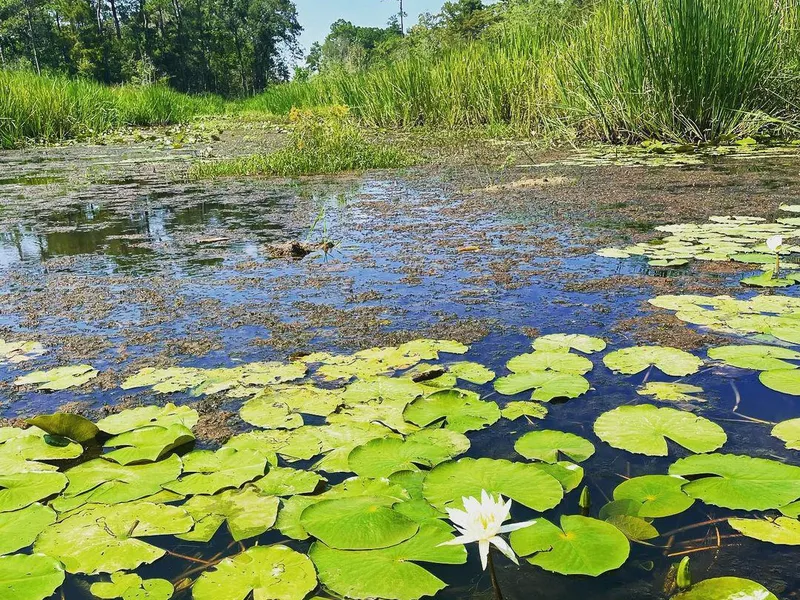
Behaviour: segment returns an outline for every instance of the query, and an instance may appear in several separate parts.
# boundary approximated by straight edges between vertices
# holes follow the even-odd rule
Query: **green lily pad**
[[[778,370],[764,371],[759,374],[759,379],[762,384],[768,388],[781,393],[797,396],[800,395],[800,369],[791,368],[793,369],[782,369]]]
[[[173,455],[163,460],[150,464],[125,466],[100,458],[86,462],[69,469],[66,473],[69,483],[61,496],[51,503],[58,512],[71,510],[88,503],[118,504],[140,499],[161,492],[162,485],[177,478],[181,472],[181,459]]]
[[[723,429],[708,419],[687,412],[669,408],[660,408],[650,405],[637,406],[622,406],[601,415],[596,421],[594,427],[595,433],[604,441],[613,447],[634,453],[652,456],[666,456],[668,452],[667,438],[693,452],[711,452],[721,447],[728,439]]]
[[[399,544],[381,549],[361,551],[336,550],[318,542],[312,545],[310,555],[316,566],[323,586],[339,596],[356,599],[384,598],[390,600],[416,600],[424,596],[433,596],[447,585],[416,562],[425,562],[454,565],[466,563],[467,554],[464,546],[441,546],[454,539],[449,526],[442,521],[433,519],[423,522],[415,536]]]
[[[517,373],[496,379],[494,387],[497,392],[504,395],[514,395],[521,392],[533,389],[532,399],[536,401],[548,402],[557,398],[575,398],[589,391],[591,387],[588,381],[581,375],[548,371],[528,372]]]
[[[537,519],[533,525],[511,533],[511,547],[521,556],[526,557],[529,562],[546,570],[566,575],[581,575],[598,576],[603,573],[619,568],[627,560],[630,550],[628,538],[616,527],[606,522],[586,517],[565,515],[561,517],[560,528],[546,519]]]
[[[788,287],[796,284],[798,282],[794,279],[783,277],[774,277],[774,270],[769,270],[760,275],[743,278],[740,283],[750,287],[773,288],[779,288]]]
[[[110,582],[98,582],[91,585],[90,591],[95,597],[107,600],[111,600],[119,598],[123,600],[170,600],[174,592],[173,586],[169,581],[162,579],[152,579],[144,580],[136,574],[130,573],[117,572],[112,574]]]
[[[0,475],[0,513],[6,513],[22,509],[38,501],[43,500],[62,491],[67,486],[67,478],[64,474],[57,472],[27,472],[23,473],[14,473],[7,475]]]
[[[645,370],[652,365],[667,375],[680,377],[696,373],[703,364],[702,360],[692,354],[675,348],[660,346],[636,346],[615,351],[606,355],[603,360],[607,367],[616,372],[628,375],[632,375]]]
[[[539,402],[525,401],[516,401],[507,403],[501,411],[502,417],[512,421],[524,416],[538,419],[542,419],[546,417],[548,413],[547,405]]]
[[[406,354],[414,354],[419,355],[422,360],[430,360],[439,359],[439,352],[454,354],[464,354],[469,350],[469,346],[456,341],[450,340],[419,339],[401,344],[397,349]]]
[[[115,436],[104,444],[104,448],[118,448],[105,454],[104,458],[126,465],[145,462],[154,462],[171,451],[196,440],[190,429],[180,424],[174,424],[167,427],[157,426],[147,426]]]
[[[615,501],[627,501],[636,503],[635,516],[647,518],[657,518],[670,516],[682,513],[693,505],[694,499],[686,494],[681,487],[688,482],[683,478],[664,475],[646,475],[626,480],[615,488],[613,495]]]
[[[12,462],[36,461],[41,460],[53,461],[74,459],[82,455],[83,449],[79,444],[71,442],[65,445],[57,446],[47,443],[48,434],[37,427],[31,427],[27,429],[22,429],[11,427],[0,428],[0,459]],[[36,466],[33,470],[52,470],[47,467]],[[5,474],[10,470],[4,469]]]
[[[196,410],[185,406],[177,406],[168,402],[165,406],[146,406],[125,410],[121,412],[104,418],[97,423],[98,428],[102,431],[111,435],[117,435],[147,426],[154,426],[169,427],[176,424],[181,425],[191,430],[198,422],[199,416]]]
[[[31,341],[6,342],[0,338],[0,362],[6,362],[12,364],[16,364],[37,358],[47,352],[40,342]]]
[[[664,401],[691,402],[704,402],[706,401],[691,394],[703,393],[703,388],[689,384],[666,382],[654,382],[652,381],[637,389],[637,394],[650,396],[657,400]]]
[[[251,595],[258,600],[274,599],[289,600],[302,600],[317,587],[317,579],[313,564],[308,557],[282,545],[253,547],[238,555],[225,559],[214,568],[203,573],[194,584],[192,591],[194,600],[244,599]]]
[[[408,405],[403,413],[405,419],[420,427],[426,427],[436,422],[444,421],[447,428],[458,433],[463,433],[473,430],[478,430],[495,423],[500,417],[500,410],[495,402],[481,401],[479,395],[472,393],[453,389],[436,392],[426,397],[419,398]]]
[[[191,531],[177,536],[179,539],[202,542],[208,542],[226,521],[233,539],[237,541],[261,535],[275,524],[279,503],[278,497],[261,495],[255,488],[249,486],[241,490],[227,490],[213,496],[201,495],[192,497],[182,506],[194,520],[194,527]]]
[[[280,402],[286,405],[292,413],[299,413],[323,417],[328,416],[345,402],[345,390],[339,389],[328,389],[316,387],[312,385],[284,385],[264,389],[251,399],[247,404],[254,403],[259,400],[263,402],[272,403]]]
[[[293,412],[287,404],[276,400],[273,394],[256,396],[244,404],[240,410],[240,416],[246,422],[258,427],[269,429],[295,429],[305,424],[300,414]]]
[[[36,371],[24,376],[17,378],[14,382],[15,386],[38,385],[39,390],[58,391],[81,386],[98,376],[99,372],[90,365],[83,364],[83,365],[60,367],[45,371]]]
[[[282,496],[289,496],[314,492],[321,482],[326,480],[317,473],[284,467],[271,467],[266,475],[252,483],[263,495]]]
[[[432,467],[467,451],[470,446],[469,440],[462,434],[446,429],[434,429],[415,432],[404,439],[392,438],[376,439],[354,449],[350,454],[348,460],[350,469],[360,476],[375,477],[387,477],[398,471],[417,470],[419,466]]]
[[[408,404],[405,400],[399,400],[382,398],[365,402],[349,403],[326,419],[328,423],[347,427],[353,424],[374,423],[383,425],[401,434],[409,434],[419,429],[419,427],[405,420],[403,414]]]
[[[547,430],[539,430],[527,433],[517,440],[514,447],[519,454],[531,460],[539,460],[549,463],[554,463],[558,461],[559,454],[563,454],[577,462],[585,461],[595,453],[594,445],[587,440],[574,434],[559,431]]]
[[[514,373],[519,373],[553,371],[567,374],[582,375],[592,370],[593,366],[592,362],[584,357],[561,351],[550,352],[538,350],[531,353],[519,355],[509,360],[506,367]]]
[[[99,431],[98,427],[86,418],[76,414],[62,413],[55,413],[51,415],[42,415],[26,420],[28,424],[35,426],[49,434],[61,436],[79,443],[87,442],[95,438]]]
[[[780,545],[800,545],[800,521],[783,516],[772,519],[754,519],[732,518],[728,520],[730,526],[744,535],[762,541]]]
[[[556,506],[561,501],[564,492],[560,482],[537,465],[485,458],[476,459],[464,458],[457,461],[442,463],[429,472],[424,484],[424,498],[438,509],[456,505],[460,506],[463,497],[480,497],[482,490],[494,495],[500,494],[537,511],[542,512]]]
[[[694,478],[682,488],[687,494],[708,504],[726,508],[746,510],[767,510],[780,508],[800,499],[800,467],[786,464],[771,460],[738,455],[717,454],[691,456],[677,461],[669,469],[669,474]]]
[[[41,532],[48,526],[55,522],[56,518],[55,511],[37,502],[17,511],[0,513],[0,555],[5,555],[30,546]]]
[[[631,257],[631,254],[623,250],[614,248],[602,248],[594,253],[598,255],[607,258],[626,259]]]
[[[0,597],[16,600],[43,600],[50,597],[61,585],[65,578],[64,570],[60,563],[51,557],[40,554],[28,555],[20,554],[0,557]]]
[[[536,338],[533,343],[533,349],[549,352],[568,352],[571,348],[587,354],[591,354],[606,349],[606,342],[600,338],[590,336],[583,334],[551,334]]]
[[[795,418],[777,424],[771,431],[771,435],[785,442],[787,449],[800,450],[800,418]]]
[[[474,383],[479,385],[487,383],[495,378],[495,372],[476,362],[463,361],[450,364],[447,368],[449,373],[460,379]]]
[[[183,457],[183,475],[179,480],[165,483],[161,487],[183,495],[212,495],[226,488],[237,488],[248,482],[264,475],[267,463],[266,459],[258,453],[246,450],[238,451],[233,448],[221,448],[215,452],[208,450],[196,450]]]
[[[640,517],[620,514],[621,515],[612,515],[604,520],[617,528],[631,541],[644,541],[656,538],[660,535],[653,525]]]
[[[368,379],[355,381],[348,385],[342,394],[342,401],[350,405],[368,402],[374,400],[391,400],[407,404],[425,393],[425,386],[403,377],[399,378],[387,377],[375,377]]]
[[[135,538],[151,536],[181,534],[190,530],[194,521],[182,508],[142,502],[134,502],[120,505],[92,505],[50,526],[41,533],[34,544],[34,551],[43,553],[60,561],[69,573],[98,574],[137,569],[141,564],[149,564],[165,555],[165,551]]]
[[[797,366],[783,359],[800,360],[800,352],[777,346],[757,345],[732,345],[712,348],[708,352],[709,357],[715,360],[720,360],[734,367],[764,371],[782,369],[793,369]]]
[[[344,550],[359,550],[383,548],[395,545],[412,537],[418,530],[418,524],[390,507],[396,502],[392,498],[380,496],[365,496],[324,500],[310,506],[303,511],[301,517],[301,524],[306,531],[329,547]]]
[[[776,596],[771,593],[763,586],[750,580],[734,577],[722,577],[702,581],[693,585],[689,590],[678,593],[673,600],[743,600],[747,599],[770,600],[778,600]]]

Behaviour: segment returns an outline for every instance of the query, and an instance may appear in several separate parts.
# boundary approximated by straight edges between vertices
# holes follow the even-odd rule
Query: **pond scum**
[[[243,401],[239,416],[254,429],[235,436],[218,449],[193,449],[198,411],[171,403],[130,408],[93,422],[74,414],[39,415],[21,426],[0,428],[0,598],[27,600],[47,599],[70,577],[83,581],[93,597],[158,600],[189,596],[197,600],[269,599],[302,600],[316,593],[335,597],[410,600],[436,594],[447,586],[425,564],[462,565],[468,549],[456,543],[446,509],[461,509],[465,498],[501,494],[513,502],[513,511],[545,512],[578,493],[583,514],[563,514],[557,523],[541,517],[510,535],[511,549],[532,565],[558,574],[596,576],[620,568],[630,557],[632,545],[680,538],[701,523],[671,531],[659,530],[659,519],[677,515],[700,503],[732,511],[710,523],[725,522],[741,535],[772,544],[800,545],[800,468],[775,460],[723,453],[728,436],[717,423],[685,408],[702,406],[702,388],[681,381],[710,363],[760,371],[763,385],[800,397],[800,353],[775,343],[711,348],[706,359],[675,348],[641,345],[608,352],[603,339],[576,334],[551,334],[534,339],[532,351],[510,359],[502,377],[481,364],[459,359],[469,348],[458,342],[426,339],[344,355],[313,353],[289,362],[252,363],[230,368],[145,368],[122,382],[124,389],[148,389],[157,394],[223,394]],[[591,389],[592,357],[601,355],[604,365],[621,376],[657,370],[677,380],[645,383],[637,391],[652,402],[621,406],[600,415],[593,425],[598,441],[623,452],[655,457],[670,455],[669,441],[689,452],[663,472],[625,479],[605,504],[591,506],[582,464],[594,455],[596,442],[574,434],[538,427],[515,439],[516,460],[461,457],[471,446],[470,435],[504,420],[545,421],[552,399],[578,399]],[[761,295],[749,300],[664,295],[651,301],[689,321],[746,334],[757,331],[766,339],[800,342],[800,299]],[[678,574],[676,600],[777,599],[757,582],[730,576],[693,582],[684,562]],[[90,364],[30,372],[14,380],[19,389],[60,390],[80,388],[99,374]],[[206,544],[221,530],[227,530],[232,543],[210,559],[170,550],[170,539]],[[0,360],[20,366],[47,353],[38,342],[0,342]],[[186,562],[186,570],[172,579],[144,579],[135,571],[168,555]],[[800,450],[800,417],[776,424],[770,432],[792,450]],[[467,383],[479,388],[492,384],[499,402],[458,386]],[[272,545],[259,545],[257,538],[272,529],[284,538]],[[504,401],[523,392],[530,399]]]

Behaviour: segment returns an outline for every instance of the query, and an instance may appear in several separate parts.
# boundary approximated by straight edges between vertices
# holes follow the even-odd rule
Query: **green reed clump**
[[[194,97],[176,92],[163,85],[109,87],[90,81],[51,75],[40,76],[26,71],[0,71],[0,147],[9,148],[31,140],[48,142],[89,137],[124,125],[161,125],[179,123],[199,114],[219,113],[223,110],[223,100],[213,97]]]
[[[239,175],[293,176],[334,173],[372,169],[405,167],[416,163],[416,158],[406,151],[383,144],[374,143],[365,139],[361,131],[349,116],[347,108],[342,105],[318,109],[292,109],[289,117],[293,127],[288,146],[270,154],[259,154],[243,157],[194,163],[189,171],[189,177],[197,179],[202,178]]]

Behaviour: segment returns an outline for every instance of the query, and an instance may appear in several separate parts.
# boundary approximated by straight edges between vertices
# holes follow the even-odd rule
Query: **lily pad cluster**
[[[41,343],[34,341],[19,341],[13,342],[0,339],[0,363],[18,364],[24,362],[35,359],[45,354],[46,350]]]

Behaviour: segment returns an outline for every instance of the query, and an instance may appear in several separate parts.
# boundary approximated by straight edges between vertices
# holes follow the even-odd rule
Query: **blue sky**
[[[399,0],[294,0],[298,10],[299,22],[305,28],[300,41],[306,52],[313,42],[323,40],[329,31],[331,23],[340,18],[351,21],[356,25],[365,26],[383,26],[392,14],[399,12]],[[444,0],[404,0],[404,10],[407,14],[406,27],[417,23],[419,13],[438,12]]]

